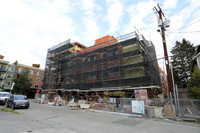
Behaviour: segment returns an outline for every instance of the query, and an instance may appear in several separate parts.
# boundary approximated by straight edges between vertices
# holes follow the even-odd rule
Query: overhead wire
[[[185,31],[181,32],[169,32],[172,33],[196,33],[200,32],[200,31]]]
[[[178,29],[172,30],[170,31],[177,31],[188,27],[199,22],[200,22],[200,20],[198,20],[190,24],[185,26]]]

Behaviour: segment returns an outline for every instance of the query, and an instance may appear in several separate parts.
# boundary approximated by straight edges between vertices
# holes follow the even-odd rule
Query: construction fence
[[[127,113],[133,115],[139,115],[143,117],[163,118],[176,119],[191,121],[200,122],[200,100],[192,99],[179,99],[177,105],[177,107],[174,99],[166,99],[164,100],[159,98],[153,99],[146,99],[126,98],[111,98],[107,99],[105,98],[102,103],[94,104],[93,109],[96,110],[102,110],[112,112]]]
[[[66,106],[70,108],[73,108],[88,109],[101,111],[112,112],[127,114],[135,116],[154,118],[164,119],[183,120],[198,122],[199,124],[200,120],[200,100],[192,99],[180,99],[176,101],[173,99],[160,98],[150,99],[144,98],[146,99],[136,98],[126,98],[104,97],[102,98],[99,96],[97,101],[87,100],[79,99],[81,100],[76,100],[73,98],[69,100],[63,99],[57,96],[54,96],[55,100],[56,101],[49,101],[48,95],[41,95],[37,94],[36,100],[42,103],[57,106]]]

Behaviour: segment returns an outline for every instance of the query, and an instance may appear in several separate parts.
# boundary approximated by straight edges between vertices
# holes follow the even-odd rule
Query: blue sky
[[[175,45],[175,41],[180,41],[185,38],[196,45],[200,44],[200,17],[200,0],[0,0],[0,54],[4,55],[6,60],[10,61],[12,63],[16,60],[22,64],[30,65],[33,63],[41,64],[42,68],[44,68],[47,51],[47,49],[55,45],[68,39],[71,39],[79,42],[87,46],[93,46],[95,39],[108,35],[112,35],[116,37],[125,34],[135,31],[136,29],[146,37],[146,39],[151,40],[155,45],[158,59],[164,57],[161,37],[159,32],[157,32],[158,27],[157,24],[157,18],[152,9],[159,3],[165,14],[166,18],[170,19],[171,24],[166,33],[168,51],[169,55],[171,48]]]

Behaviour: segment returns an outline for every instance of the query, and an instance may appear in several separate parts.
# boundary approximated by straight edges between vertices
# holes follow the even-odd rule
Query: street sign
[[[132,113],[144,114],[145,112],[144,105],[144,101],[136,101],[132,100]]]

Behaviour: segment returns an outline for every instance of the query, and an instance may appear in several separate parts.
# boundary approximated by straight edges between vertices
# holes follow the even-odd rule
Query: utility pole
[[[169,66],[169,61],[167,49],[166,43],[165,32],[166,29],[164,28],[169,27],[168,23],[165,23],[170,21],[165,20],[165,22],[163,22],[163,17],[165,18],[164,12],[163,14],[161,7],[160,9],[159,3],[157,6],[158,6],[158,10],[155,6],[154,8],[158,15],[158,25],[160,28],[161,33],[163,44],[164,52],[166,67],[167,71],[168,87],[168,95],[169,97],[169,93],[172,92],[173,92],[172,76],[171,73]]]

